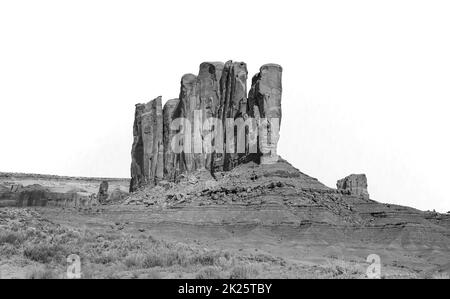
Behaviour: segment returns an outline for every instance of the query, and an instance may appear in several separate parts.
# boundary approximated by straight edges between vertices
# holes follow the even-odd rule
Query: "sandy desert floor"
[[[449,263],[438,252],[433,262],[428,259],[432,252],[398,250],[390,248],[338,244],[306,244],[270,228],[233,225],[213,226],[200,226],[170,222],[154,222],[155,217],[160,217],[161,211],[119,205],[101,206],[89,212],[71,209],[37,208],[26,209],[6,208],[1,209],[0,254],[0,273],[3,278],[65,278],[68,266],[67,257],[72,254],[80,255],[82,278],[365,278],[370,263],[366,261],[369,254],[379,254],[381,261],[381,278],[448,278]]]

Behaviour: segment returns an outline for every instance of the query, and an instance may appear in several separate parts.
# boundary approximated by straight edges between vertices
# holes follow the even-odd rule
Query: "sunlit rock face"
[[[174,181],[180,174],[203,170],[213,173],[217,171],[228,171],[241,164],[250,161],[266,164],[278,161],[277,146],[281,116],[281,81],[282,67],[275,64],[267,64],[261,67],[259,73],[254,76],[250,92],[247,91],[248,70],[245,62],[226,61],[228,62],[204,62],[200,64],[198,75],[186,74],[181,77],[179,98],[167,101],[162,109],[162,98],[159,97],[145,104],[136,104],[133,136],[130,191],[135,191],[141,187],[154,185],[163,180]]]

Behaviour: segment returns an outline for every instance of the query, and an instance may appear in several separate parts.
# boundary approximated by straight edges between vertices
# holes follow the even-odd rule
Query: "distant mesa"
[[[129,183],[130,179],[110,178],[65,177],[60,176],[35,174],[15,173],[4,173],[0,172],[0,207],[26,207],[43,206],[67,208],[89,209],[100,204],[105,204],[116,203],[124,200],[128,195]]]

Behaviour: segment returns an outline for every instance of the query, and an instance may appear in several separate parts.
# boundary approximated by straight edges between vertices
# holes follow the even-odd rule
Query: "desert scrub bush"
[[[184,267],[188,266],[189,264],[188,258],[186,253],[182,250],[175,250],[177,251],[172,251],[166,252],[163,256],[164,265],[168,267],[175,265],[180,265]]]
[[[126,257],[124,261],[125,266],[128,268],[142,268],[144,267],[144,263],[147,256],[141,253],[132,253]]]
[[[81,275],[81,279],[91,279],[95,278],[95,275],[93,270],[89,268],[90,269],[86,269],[86,267],[83,267],[82,270]]]
[[[109,264],[113,263],[121,259],[121,257],[119,253],[115,250],[108,250],[104,252],[103,252],[98,255],[93,255],[91,254],[89,258],[93,263],[106,265]]]
[[[34,261],[46,264],[55,261],[60,262],[64,262],[67,255],[67,251],[61,246],[52,244],[51,245],[47,244],[39,244],[35,245],[31,244],[27,244],[23,251],[23,255],[27,258]]]
[[[124,263],[129,268],[143,268],[147,269],[157,267],[169,267],[176,266],[187,267],[196,265],[209,266],[220,265],[220,260],[226,260],[220,252],[195,253],[188,249],[182,247],[172,246],[160,246],[156,249],[151,247],[148,251],[133,252],[127,255]]]
[[[325,273],[324,277],[318,277],[321,278],[340,278],[344,279],[357,278],[364,278],[365,276],[364,271],[355,265],[349,262],[341,260],[330,262],[324,267]]]
[[[220,258],[223,257],[226,259],[227,253],[224,253],[212,251],[207,251],[209,252],[199,253],[196,254],[190,258],[190,264],[196,265],[197,264],[205,266],[212,266],[220,263]]]
[[[256,278],[259,274],[258,270],[254,267],[251,265],[238,265],[234,267],[233,267],[230,272],[230,279],[245,279]]]
[[[7,244],[0,245],[0,256],[3,257],[9,257],[14,255],[17,254],[17,248],[13,244],[5,243]]]
[[[145,268],[162,267],[166,265],[162,256],[154,253],[147,253],[144,258],[142,265],[143,268]]]
[[[154,270],[150,270],[150,271],[146,273],[141,276],[140,277],[140,278],[149,279],[162,279],[162,277],[160,273]]]
[[[196,275],[195,278],[198,279],[219,279],[223,278],[221,275],[220,269],[219,269],[216,267],[204,267],[206,268],[202,268]]]
[[[170,252],[153,253],[147,253],[144,257],[142,264],[142,268],[165,267],[170,267],[175,265],[188,266],[186,255],[181,252],[174,251]]]
[[[254,255],[249,258],[249,260],[252,260],[257,262],[274,264],[284,266],[286,265],[286,261],[283,258],[269,255],[260,253],[261,254]]]
[[[450,277],[449,273],[443,272],[436,272],[438,273],[433,273],[431,277],[433,279],[450,279]]]
[[[109,270],[104,277],[101,278],[106,279],[119,279],[121,278],[119,274],[115,271],[111,270]]]
[[[129,252],[141,250],[146,245],[142,240],[131,238],[124,238],[122,239],[117,239],[113,241],[109,241],[109,248],[117,250],[124,258]]]
[[[4,231],[0,232],[0,245],[8,244],[17,245],[18,245],[24,242],[26,238],[22,233],[10,231]]]
[[[35,267],[27,273],[26,276],[27,279],[55,279],[59,278],[56,272],[53,270],[49,268],[45,267]]]

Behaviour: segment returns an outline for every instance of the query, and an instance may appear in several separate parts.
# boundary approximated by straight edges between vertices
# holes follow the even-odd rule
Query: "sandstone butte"
[[[209,170],[212,174],[216,171],[229,171],[238,165],[252,161],[259,164],[265,164],[278,161],[277,148],[278,136],[282,113],[281,103],[282,95],[282,66],[275,64],[266,64],[261,67],[259,73],[253,76],[250,89],[247,93],[247,82],[248,74],[246,62],[235,62],[231,60],[225,63],[221,62],[204,62],[200,64],[198,75],[186,74],[182,75],[179,98],[169,100],[162,107],[162,96],[158,97],[145,104],[136,104],[133,134],[130,192],[135,191],[145,186],[155,186],[162,180],[175,181],[180,174],[190,173],[197,170]],[[236,119],[241,118],[245,120],[250,117],[257,120],[261,118],[276,119],[276,131],[273,135],[262,133],[261,127],[265,124],[256,124],[258,132],[259,139],[256,143],[256,148],[253,152],[248,144],[243,152],[237,153],[237,140],[241,135],[236,133],[233,140],[221,135],[223,149],[222,153],[207,153],[204,149],[195,151],[193,141],[190,152],[174,153],[171,147],[171,143],[175,135],[180,132],[171,128],[171,124],[175,119],[182,118],[194,123],[195,111],[201,111],[201,123],[211,117],[219,119],[224,127],[226,118]],[[337,182],[337,188],[368,199],[367,180],[364,174],[357,175],[353,174]],[[194,130],[199,130],[198,135],[204,138],[208,133],[192,125],[190,135],[195,134]],[[264,140],[268,135],[276,137],[268,142]],[[265,129],[270,132],[270,122]],[[245,138],[252,138],[246,131]]]

